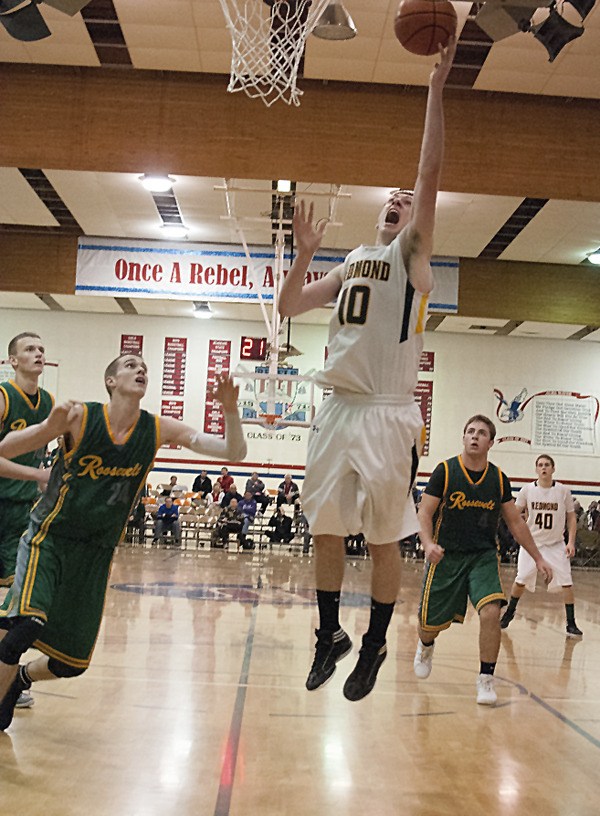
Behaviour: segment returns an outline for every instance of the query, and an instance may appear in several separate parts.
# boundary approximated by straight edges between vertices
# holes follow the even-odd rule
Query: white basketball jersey
[[[402,257],[398,235],[389,246],[361,246],[350,252],[343,263],[341,271],[342,285],[330,323],[327,359],[323,370],[315,379],[319,385],[334,387],[346,392],[404,396],[412,400],[417,383],[419,363],[423,346],[423,332],[427,309],[427,295],[417,292],[409,281]]]
[[[537,481],[524,486],[519,493],[516,500],[517,507],[527,507],[527,524],[538,547],[555,544],[563,541],[567,512],[574,512],[574,504],[570,490],[563,484],[554,481],[550,488],[539,487]]]

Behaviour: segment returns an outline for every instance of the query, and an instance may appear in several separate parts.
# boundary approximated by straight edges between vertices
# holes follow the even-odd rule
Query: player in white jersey
[[[440,53],[439,62],[431,73],[420,159],[414,192],[394,191],[378,216],[376,246],[361,246],[349,254],[343,264],[318,281],[303,286],[309,263],[322,242],[326,222],[313,224],[313,204],[307,212],[302,201],[294,213],[294,234],[299,251],[282,287],[279,306],[282,316],[293,316],[338,299],[330,325],[327,362],[316,382],[334,389],[317,413],[310,434],[302,505],[315,541],[316,583],[320,622],[314,661],[305,685],[309,691],[320,687],[333,675],[338,661],[352,650],[352,642],[339,623],[339,608],[345,561],[344,536],[363,532],[372,558],[371,613],[368,631],[363,638],[358,662],[343,687],[346,699],[359,701],[373,689],[378,671],[387,654],[386,636],[400,584],[399,540],[418,530],[411,492],[423,440],[423,422],[414,398],[429,291],[434,287],[431,266],[436,201],[443,158],[444,132],[442,94],[456,48],[454,38]]]
[[[574,596],[572,582],[570,560],[575,555],[576,517],[571,491],[564,485],[554,480],[555,463],[551,456],[543,454],[536,458],[537,480],[523,487],[517,496],[516,504],[524,513],[536,545],[542,551],[544,559],[552,566],[553,579],[548,586],[548,592],[562,592],[566,613],[566,633],[568,637],[582,637],[583,632],[576,626],[574,608]],[[517,605],[525,590],[536,591],[536,567],[530,555],[521,548],[518,557],[517,575],[511,590],[510,602],[501,620],[501,628],[506,629],[514,617]],[[565,528],[568,532],[568,544],[564,539]]]

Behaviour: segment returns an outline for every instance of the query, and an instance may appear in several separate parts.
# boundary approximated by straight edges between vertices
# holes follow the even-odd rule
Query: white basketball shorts
[[[348,395],[335,392],[323,402],[314,419],[309,438],[306,471],[301,500],[313,536],[329,534],[343,537],[361,532],[370,544],[384,544],[400,540],[416,532],[419,528],[411,490],[424,440],[425,432],[420,409],[414,401],[391,396]]]
[[[555,544],[540,547],[540,551],[543,557],[551,567],[553,571],[553,577],[548,587],[548,592],[560,592],[562,587],[572,585],[571,564],[566,552],[565,544],[561,541]],[[530,592],[534,592],[536,587],[537,571],[533,558],[521,547],[519,552],[516,582],[526,587]]]

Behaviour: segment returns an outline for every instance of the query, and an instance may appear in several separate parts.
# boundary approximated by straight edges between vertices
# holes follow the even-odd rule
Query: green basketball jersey
[[[53,395],[39,387],[34,398],[28,395],[13,381],[1,383],[0,388],[5,400],[5,409],[0,421],[0,440],[4,438],[10,431],[23,429],[31,425],[37,424],[46,419],[52,408],[54,401]],[[33,481],[23,481],[14,479],[0,478],[0,499],[19,501],[33,502],[38,492],[38,484]],[[13,462],[36,468],[40,465],[45,452],[43,448],[36,451],[27,453],[14,458]]]
[[[32,544],[40,543],[47,533],[65,539],[88,540],[101,546],[113,547],[118,544],[134,502],[150,471],[159,445],[159,418],[143,410],[124,443],[120,445],[114,443],[106,407],[99,403],[84,403],[81,437],[70,451],[61,450],[53,466],[47,490],[31,512],[32,527],[28,535]]]
[[[445,474],[445,482],[444,493],[433,519],[434,540],[449,553],[454,552],[470,553],[497,547],[496,535],[504,489],[504,477],[499,468],[489,462],[478,482],[473,482],[464,466],[461,457],[457,456],[444,462]]]

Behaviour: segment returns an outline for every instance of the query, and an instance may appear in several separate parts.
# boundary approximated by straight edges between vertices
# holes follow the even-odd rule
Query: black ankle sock
[[[340,628],[339,617],[340,591],[334,592],[326,591],[317,589],[316,591],[320,621],[320,629],[326,631],[335,632]]]
[[[575,621],[574,604],[565,604],[566,615],[567,625],[575,625]]]
[[[496,666],[496,662],[483,662],[483,660],[480,664],[480,674],[484,674],[493,675]]]
[[[507,612],[512,613],[514,613],[516,609],[518,603],[520,599],[514,596],[511,596],[507,609]]]
[[[19,667],[19,678],[22,684],[25,688],[29,689],[33,681],[32,680],[28,672],[26,664]]]
[[[385,642],[387,630],[394,610],[395,603],[382,603],[377,601],[371,597],[371,610],[369,626],[364,638],[373,642],[382,644]]]

